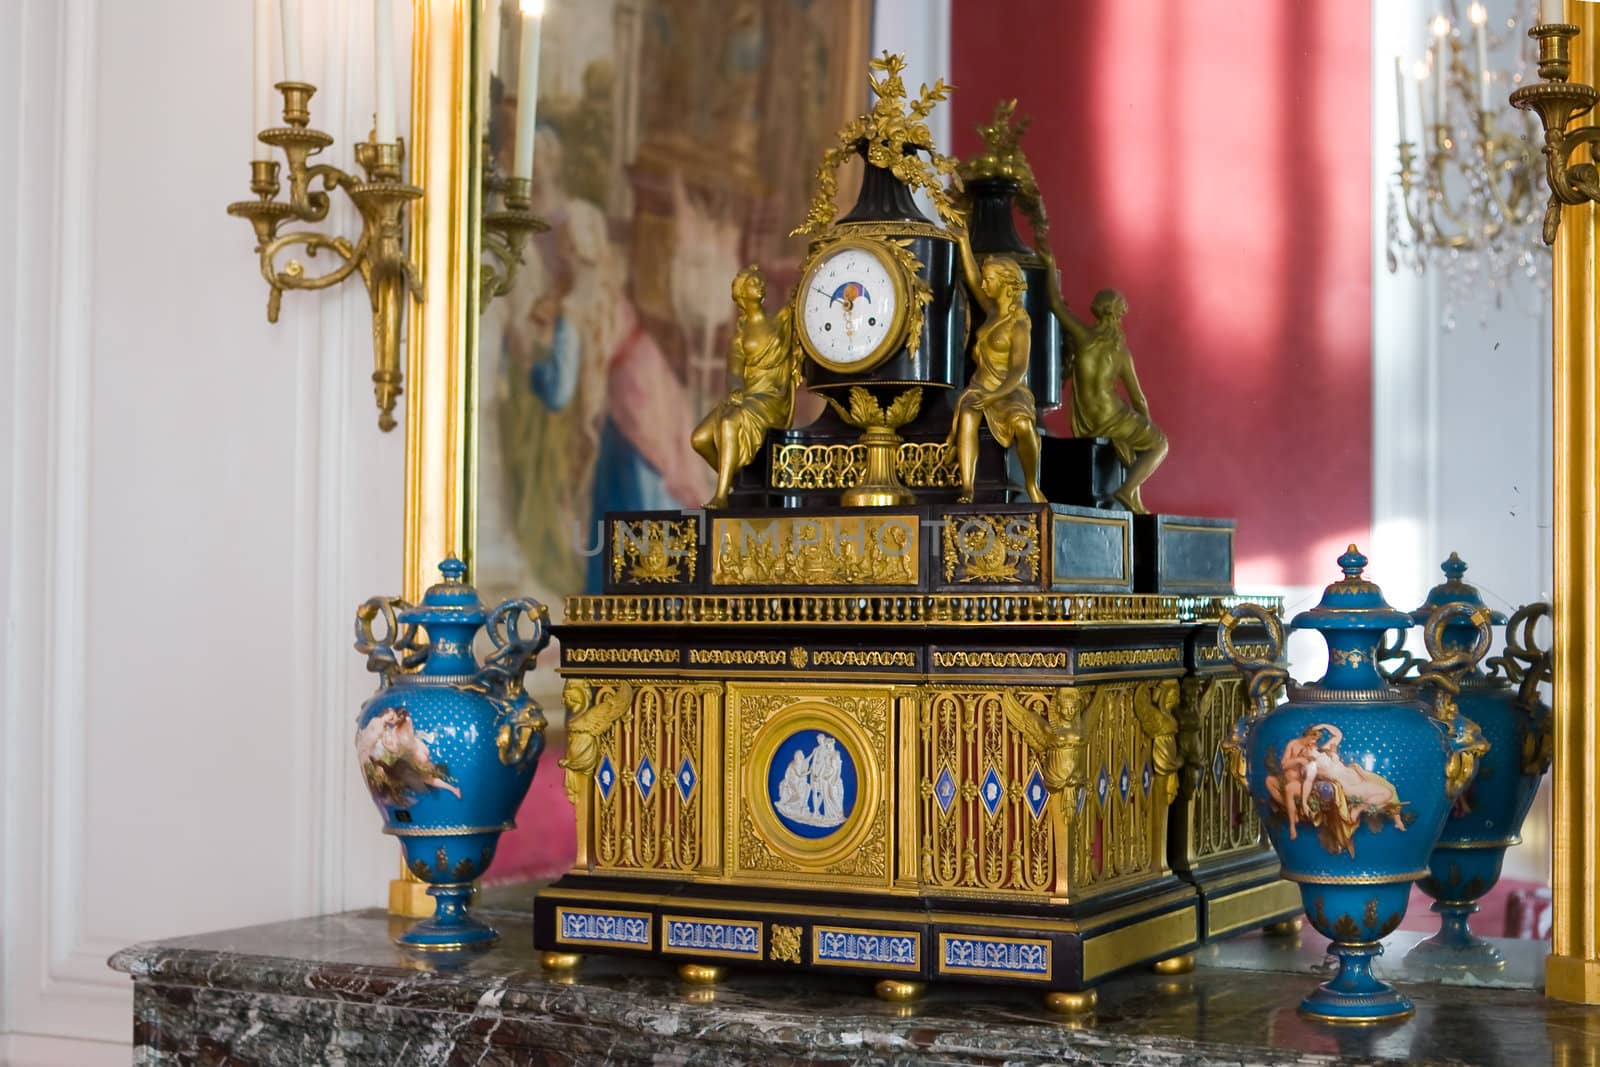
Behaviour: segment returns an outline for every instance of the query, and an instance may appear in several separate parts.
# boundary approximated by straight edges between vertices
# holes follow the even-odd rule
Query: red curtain
[[[1320,584],[1337,576],[1333,559],[1347,542],[1367,539],[1371,521],[1371,379],[1370,11],[1367,1],[1337,4],[1275,0],[954,0],[952,36],[953,121],[956,153],[966,156],[979,146],[972,127],[988,118],[997,99],[1015,97],[1034,123],[1024,142],[1046,198],[1066,297],[1081,316],[1102,286],[1122,289],[1131,307],[1125,328],[1154,417],[1171,439],[1171,456],[1144,492],[1153,511],[1239,518],[1238,584]]]

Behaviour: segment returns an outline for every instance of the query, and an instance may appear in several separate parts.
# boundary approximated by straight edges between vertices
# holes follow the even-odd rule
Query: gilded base
[[[1550,998],[1573,1003],[1600,1004],[1600,960],[1553,954],[1547,957],[1545,993]]]
[[[1262,929],[1263,934],[1270,937],[1290,937],[1298,934],[1303,930],[1304,922],[1301,917],[1282,920],[1267,924]]]
[[[1194,952],[1189,951],[1159,960],[1152,964],[1151,969],[1156,975],[1171,976],[1187,974],[1193,971],[1196,963],[1196,956]]]
[[[428,894],[429,884],[407,877],[392,880],[389,884],[388,903],[388,910],[390,914],[412,918],[425,918],[434,914],[436,903]]]
[[[694,963],[682,964],[678,969],[679,979],[686,983],[694,985],[712,985],[722,980],[725,972],[723,967],[711,965]]]
[[[914,1001],[923,995],[925,988],[924,983],[897,979],[883,979],[876,983],[874,989],[875,995],[881,1000],[899,1003]]]
[[[581,955],[574,953],[549,951],[542,953],[540,959],[541,967],[547,971],[561,972],[574,970],[578,966],[582,959]]]
[[[1079,991],[1054,991],[1046,994],[1044,1001],[1046,1008],[1058,1014],[1073,1016],[1080,1016],[1093,1013],[1097,1007],[1098,995],[1094,989]]]

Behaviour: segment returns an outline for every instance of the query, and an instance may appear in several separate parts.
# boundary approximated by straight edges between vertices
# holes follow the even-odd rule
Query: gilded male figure
[[[1100,437],[1110,439],[1127,474],[1121,487],[1112,495],[1129,510],[1140,515],[1149,513],[1141,494],[1142,485],[1167,457],[1169,439],[1151,420],[1148,403],[1140,386],[1122,326],[1129,305],[1117,290],[1105,289],[1095,295],[1090,307],[1096,321],[1091,325],[1076,318],[1057,293],[1051,293],[1053,309],[1073,343],[1073,352],[1067,356],[1066,371],[1072,382],[1071,418],[1075,437]],[[1118,389],[1118,384],[1127,393],[1126,400]]]

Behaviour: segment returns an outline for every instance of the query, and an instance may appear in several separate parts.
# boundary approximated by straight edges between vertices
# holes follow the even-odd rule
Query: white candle
[[[480,80],[479,108],[482,118],[483,129],[486,136],[490,125],[489,109],[492,99],[491,89],[492,78],[499,65],[501,9],[500,0],[483,0],[482,6],[481,53],[482,70]]]
[[[1435,106],[1434,104],[1435,121],[1441,125],[1448,125],[1448,99],[1447,94],[1450,71],[1449,46],[1447,39],[1441,38],[1436,41],[1435,52],[1436,56],[1435,69],[1437,74]]]
[[[273,117],[273,77],[271,69],[272,0],[254,0],[252,149],[254,160],[269,160],[270,146],[260,141],[256,134],[276,124]]]
[[[375,0],[376,59],[375,78],[376,111],[375,116],[375,140],[380,143],[392,143],[398,140],[396,121],[394,47],[392,0]]]
[[[1414,66],[1419,116],[1422,129],[1420,139],[1425,147],[1430,134],[1432,124],[1427,105],[1427,93],[1426,88],[1429,75],[1427,65],[1419,59]]]
[[[519,64],[519,90],[517,104],[517,129],[515,143],[513,176],[531,179],[534,149],[540,32],[544,5],[543,0],[520,0],[523,19]]]
[[[1540,0],[1538,21],[1542,23],[1562,23],[1566,21],[1563,0]]]
[[[1407,141],[1406,126],[1406,109],[1404,97],[1404,90],[1405,84],[1401,57],[1395,56],[1394,67],[1396,94],[1398,141],[1403,142]]]
[[[487,75],[491,75],[498,69],[500,57],[501,15],[501,0],[483,0],[483,32],[484,68]]]
[[[283,46],[283,72],[284,80],[290,82],[302,82],[301,43],[299,22],[300,0],[280,0],[280,9]]]
[[[1474,26],[1479,84],[1479,110],[1486,112],[1490,110],[1490,71],[1487,55],[1486,27],[1487,11],[1481,3],[1475,2],[1470,6],[1469,17]]]

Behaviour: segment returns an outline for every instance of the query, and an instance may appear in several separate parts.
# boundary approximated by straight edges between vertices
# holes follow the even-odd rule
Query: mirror
[[[1025,143],[1050,205],[1067,298],[1081,309],[1108,284],[1130,293],[1129,339],[1155,416],[1172,439],[1173,455],[1145,493],[1157,511],[1240,516],[1239,589],[1283,595],[1288,616],[1315,603],[1347,541],[1359,539],[1390,602],[1406,611],[1419,605],[1452,550],[1470,564],[1466,577],[1499,612],[1550,596],[1552,485],[1549,298],[1509,294],[1504,275],[1470,271],[1471,251],[1444,252],[1421,273],[1388,270],[1389,206],[1400,141],[1393,59],[1401,57],[1402,95],[1414,94],[1409,68],[1436,47],[1430,19],[1444,13],[1465,71],[1479,70],[1471,7],[1375,3],[1369,23],[1337,8],[1278,13],[1275,63],[1234,65],[1215,57],[1262,54],[1260,23],[1209,19],[1160,4],[1036,4],[1037,41],[971,2],[952,5],[950,70],[953,84],[951,150],[969,156],[996,100],[1015,96],[1036,122]],[[595,518],[608,509],[695,506],[711,495],[711,472],[689,449],[690,430],[722,390],[734,273],[753,261],[766,270],[771,293],[788,292],[804,246],[786,233],[803,216],[819,154],[841,122],[859,111],[873,18],[866,1],[551,0],[541,25],[529,209],[551,227],[526,241],[523,264],[507,294],[481,297],[475,379],[476,580],[485,598],[531,593],[555,607],[567,593],[598,589],[605,565]],[[478,0],[476,28],[490,173],[515,170],[523,16],[517,0]],[[1493,109],[1512,131],[1526,127],[1504,102],[1519,67],[1526,2],[1485,2]],[[1548,782],[1507,861],[1501,887],[1535,890],[1549,881]],[[508,838],[500,874],[532,871],[571,843]],[[1130,85],[1109,58],[1131,39],[1162,55],[1154,81]],[[537,779],[528,804],[566,804],[554,772]],[[1320,675],[1311,642],[1291,647],[1297,678]],[[1485,906],[1481,932],[1503,932],[1504,893]],[[537,676],[547,708],[560,706],[548,662]],[[1407,924],[1426,929],[1434,917],[1417,902]],[[1414,100],[1406,99],[1412,141],[1421,127]],[[1471,81],[1451,108],[1470,113]],[[1450,178],[1455,197],[1471,196],[1470,181]]]

